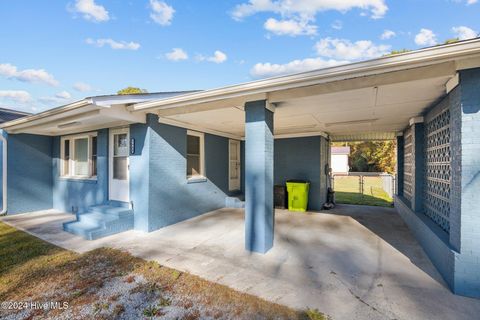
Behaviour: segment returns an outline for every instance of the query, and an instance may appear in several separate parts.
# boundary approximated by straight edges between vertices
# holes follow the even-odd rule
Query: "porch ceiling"
[[[275,102],[274,129],[276,137],[327,133],[334,139],[341,137],[346,140],[365,139],[392,139],[398,131],[402,130],[407,124],[410,118],[421,115],[425,110],[446,93],[446,83],[453,77],[449,75],[444,75],[431,78],[334,92],[321,94],[307,95],[301,97],[285,98]],[[174,124],[182,124],[194,128],[205,129],[238,137],[244,137],[244,123],[245,119],[243,106],[225,100],[225,108],[195,112],[183,113],[161,116],[163,122]]]

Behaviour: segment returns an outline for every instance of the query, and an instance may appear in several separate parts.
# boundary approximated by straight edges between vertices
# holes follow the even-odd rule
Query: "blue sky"
[[[458,37],[464,39],[475,37],[480,30],[480,1],[476,0],[283,0],[230,0],[226,1],[146,0],[125,1],[115,0],[53,0],[47,1],[29,0],[0,0],[0,106],[36,112],[94,95],[111,94],[128,85],[144,88],[150,92],[205,89],[279,75],[378,57],[394,49],[415,49],[441,43],[450,38]]]

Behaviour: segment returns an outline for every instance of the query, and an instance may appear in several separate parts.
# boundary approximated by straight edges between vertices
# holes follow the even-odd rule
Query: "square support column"
[[[274,233],[273,178],[274,141],[273,128],[274,124],[272,111],[268,109],[266,100],[246,102],[245,107],[246,122],[245,127],[245,242],[245,249],[251,251],[261,253],[266,253],[273,245]]]
[[[480,212],[478,200],[480,191],[480,68],[464,70],[459,72],[459,85],[451,92],[452,134],[451,142],[452,148],[452,171],[450,229],[450,243],[456,251],[454,262],[454,293],[480,298]]]
[[[397,196],[399,196],[403,197],[404,179],[404,136],[402,135],[398,135],[397,138],[397,167],[396,188],[396,192]]]
[[[423,205],[424,197],[425,163],[425,137],[424,128],[423,117],[418,117],[420,118],[411,119],[415,121],[412,125],[413,143],[413,162],[412,201],[412,210],[418,213],[423,213],[424,203]]]

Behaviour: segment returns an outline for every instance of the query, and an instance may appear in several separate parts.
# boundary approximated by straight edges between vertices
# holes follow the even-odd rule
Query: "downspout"
[[[6,215],[7,213],[7,139],[2,135],[4,134],[0,134],[0,139],[2,142],[2,146],[3,150],[2,155],[2,200],[3,202],[2,207],[2,211],[0,212],[0,216]]]

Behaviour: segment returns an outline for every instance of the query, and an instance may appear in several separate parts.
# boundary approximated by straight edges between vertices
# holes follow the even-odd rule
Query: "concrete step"
[[[101,205],[97,206],[93,206],[89,208],[89,212],[93,213],[108,214],[115,215],[119,217],[126,216],[133,214],[133,210],[123,207],[119,207],[107,205]]]
[[[84,222],[88,224],[95,224],[100,226],[104,226],[107,222],[118,220],[120,218],[118,215],[112,214],[108,214],[97,212],[86,212],[88,213],[79,214],[77,217],[77,221],[82,222]]]
[[[237,197],[226,197],[225,202],[225,207],[230,208],[244,208],[245,206],[245,202],[239,198]]]
[[[82,214],[78,214],[76,220],[65,223],[63,225],[64,230],[83,237],[88,240],[93,240],[110,235],[133,229],[134,225],[134,217],[133,210],[120,206],[101,205],[90,207],[88,212]]]
[[[65,232],[66,231],[82,237],[88,240],[92,240],[91,236],[92,232],[94,232],[102,229],[104,228],[96,224],[88,223],[77,221],[70,221],[72,222],[67,222],[63,224],[63,228]]]
[[[119,201],[113,200],[109,200],[107,203],[107,205],[114,207],[122,207],[128,209],[130,208],[130,203],[126,202]]]
[[[134,228],[134,221],[132,216],[132,219],[122,219],[114,221],[107,223],[105,227],[101,229],[92,230],[90,234],[91,241],[92,240],[93,240],[107,236],[123,232]]]

